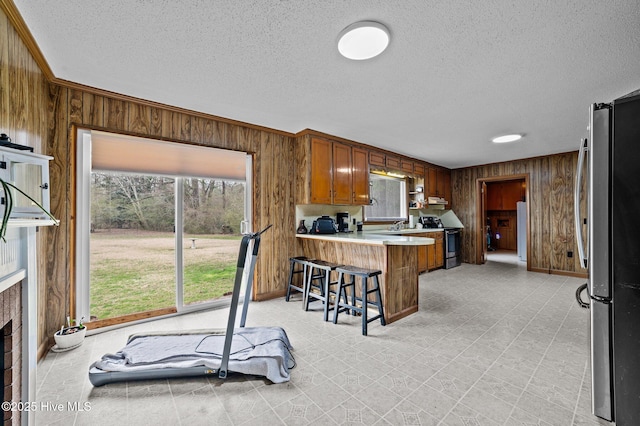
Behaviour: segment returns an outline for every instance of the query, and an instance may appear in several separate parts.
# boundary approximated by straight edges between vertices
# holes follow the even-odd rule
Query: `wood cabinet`
[[[309,200],[311,204],[363,205],[368,204],[369,200],[368,156],[367,151],[338,142],[317,138],[311,138],[311,168],[309,180],[310,192]]]
[[[333,151],[332,142],[321,139],[311,139],[311,159],[310,196],[310,202],[318,204],[332,204],[333,198],[333,171],[332,162]]]
[[[333,142],[333,160],[332,164],[333,182],[333,204],[340,204],[345,205],[352,204],[352,147],[337,142]]]
[[[412,175],[414,171],[414,163],[411,161],[406,160],[402,159],[400,163],[400,169],[404,172],[409,174]]]
[[[524,181],[508,181],[506,182],[497,182],[487,183],[487,210],[500,211],[508,211],[517,209],[517,202],[523,200],[525,192]]]
[[[438,231],[436,232],[426,232],[426,237],[435,239],[435,244],[433,245],[426,246],[427,270],[432,270],[444,267],[444,231]]]
[[[387,154],[386,159],[386,165],[387,169],[391,170],[400,171],[401,169],[401,162],[400,158],[396,157],[388,156]]]
[[[414,170],[413,172],[415,177],[419,177],[424,178],[425,174],[425,166],[421,163],[414,163]]]
[[[427,259],[427,248],[430,246],[424,246],[420,245],[422,246],[418,246],[418,258],[417,262],[418,266],[418,273],[426,272],[428,270]],[[420,237],[427,237],[427,233],[421,234],[414,234],[411,236]]]
[[[517,250],[517,215],[516,211],[511,210],[507,211],[490,211],[488,216],[492,234],[491,247],[496,249],[513,250]],[[501,238],[497,238],[499,234]]]
[[[369,154],[369,164],[375,166],[385,167],[386,165],[386,156],[385,154],[378,151],[370,151]]]
[[[426,172],[425,181],[425,187],[426,197],[430,196],[443,198],[451,203],[451,176],[450,171],[451,170],[433,167],[428,167]],[[445,208],[452,208],[449,203]]]
[[[368,152],[362,149],[353,147],[352,150],[352,184],[353,190],[352,199],[352,203],[358,205],[369,205],[369,171]]]

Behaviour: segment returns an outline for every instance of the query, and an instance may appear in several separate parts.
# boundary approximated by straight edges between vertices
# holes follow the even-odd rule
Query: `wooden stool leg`
[[[325,271],[325,276],[323,288],[324,303],[323,314],[323,318],[325,322],[328,321],[329,298],[330,282],[330,276],[331,272],[328,270]]]

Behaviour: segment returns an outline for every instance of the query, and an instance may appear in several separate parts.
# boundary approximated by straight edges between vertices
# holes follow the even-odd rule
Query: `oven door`
[[[461,262],[460,257],[460,230],[455,228],[450,229],[445,229],[445,249],[444,253],[445,259],[445,269],[449,269],[460,265]]]

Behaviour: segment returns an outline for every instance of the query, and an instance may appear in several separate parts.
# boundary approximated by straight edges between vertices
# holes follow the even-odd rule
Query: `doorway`
[[[476,263],[483,264],[488,260],[519,265],[526,265],[530,271],[530,248],[529,205],[529,174],[522,174],[487,178],[477,178],[477,210],[476,239],[477,243],[476,258]]]

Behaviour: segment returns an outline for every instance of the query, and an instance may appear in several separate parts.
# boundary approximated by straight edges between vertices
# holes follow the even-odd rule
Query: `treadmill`
[[[289,380],[289,370],[295,367],[295,361],[291,353],[292,347],[284,330],[280,327],[255,327],[245,328],[247,312],[251,294],[254,270],[260,244],[260,236],[273,225],[269,225],[261,231],[244,235],[241,242],[228,320],[226,329],[222,329],[143,333],[130,336],[125,347],[115,354],[107,354],[90,366],[89,379],[93,386],[100,386],[111,383],[156,379],[179,378],[216,375],[221,379],[225,379],[230,372],[255,375],[263,375],[275,383],[285,382]],[[244,277],[246,277],[245,293],[239,329],[235,328],[238,303]],[[243,273],[251,244],[253,244],[247,276]]]

